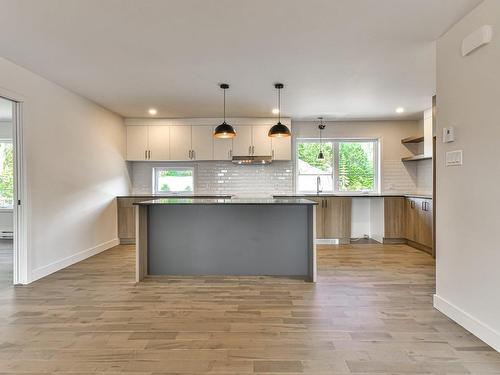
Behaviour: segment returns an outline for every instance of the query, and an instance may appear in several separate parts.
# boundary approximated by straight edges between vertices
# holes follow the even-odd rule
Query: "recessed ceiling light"
[[[272,113],[274,114],[278,114],[279,113],[279,109],[278,108],[274,108],[273,110],[272,108]]]
[[[150,108],[148,111],[149,114],[151,115],[155,115],[157,114],[157,110],[154,108]]]
[[[400,114],[404,112],[406,110],[402,107],[397,107],[395,111]]]

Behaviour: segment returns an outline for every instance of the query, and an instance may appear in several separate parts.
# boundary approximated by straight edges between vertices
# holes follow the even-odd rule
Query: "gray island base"
[[[314,282],[316,277],[315,218],[316,203],[306,199],[293,198],[287,199],[206,199],[168,198],[136,203],[136,281],[142,281],[146,276],[173,275],[218,275],[298,277]]]

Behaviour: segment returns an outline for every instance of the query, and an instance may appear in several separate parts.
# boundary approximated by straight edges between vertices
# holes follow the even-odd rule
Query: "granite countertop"
[[[153,205],[317,205],[317,202],[301,198],[283,198],[279,199],[267,198],[235,198],[231,199],[223,198],[180,198],[160,198],[152,200],[135,203],[133,204],[146,206]]]
[[[208,198],[225,198],[229,199],[233,196],[232,195],[224,194],[225,195],[219,194],[203,194],[185,195],[179,196],[181,195],[158,195],[152,194],[148,195],[144,194],[130,194],[132,195],[127,195],[117,196],[117,198],[155,198],[153,199],[162,198],[188,198],[193,199]]]
[[[306,194],[284,195],[273,195],[273,198],[277,198],[281,199],[284,198],[317,198],[322,197],[326,198],[331,197],[357,197],[355,198],[362,197],[408,197],[413,198],[432,199],[432,195],[420,194],[413,194],[391,193],[380,193],[358,194],[332,194],[326,193],[324,194]]]

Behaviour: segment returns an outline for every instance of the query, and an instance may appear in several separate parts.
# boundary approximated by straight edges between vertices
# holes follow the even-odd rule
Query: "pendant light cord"
[[[223,98],[224,96],[223,103],[224,103],[223,108],[224,121],[223,121],[225,124],[226,116],[226,90],[224,87],[223,92]]]
[[[278,115],[279,119],[278,123],[281,123],[281,103],[280,98],[281,88],[279,88],[278,91]]]

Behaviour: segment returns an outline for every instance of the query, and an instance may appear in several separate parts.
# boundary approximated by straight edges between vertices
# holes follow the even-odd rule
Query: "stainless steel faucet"
[[[316,185],[317,183],[317,195],[319,195],[322,191],[321,183],[321,179],[320,176],[317,176]]]

